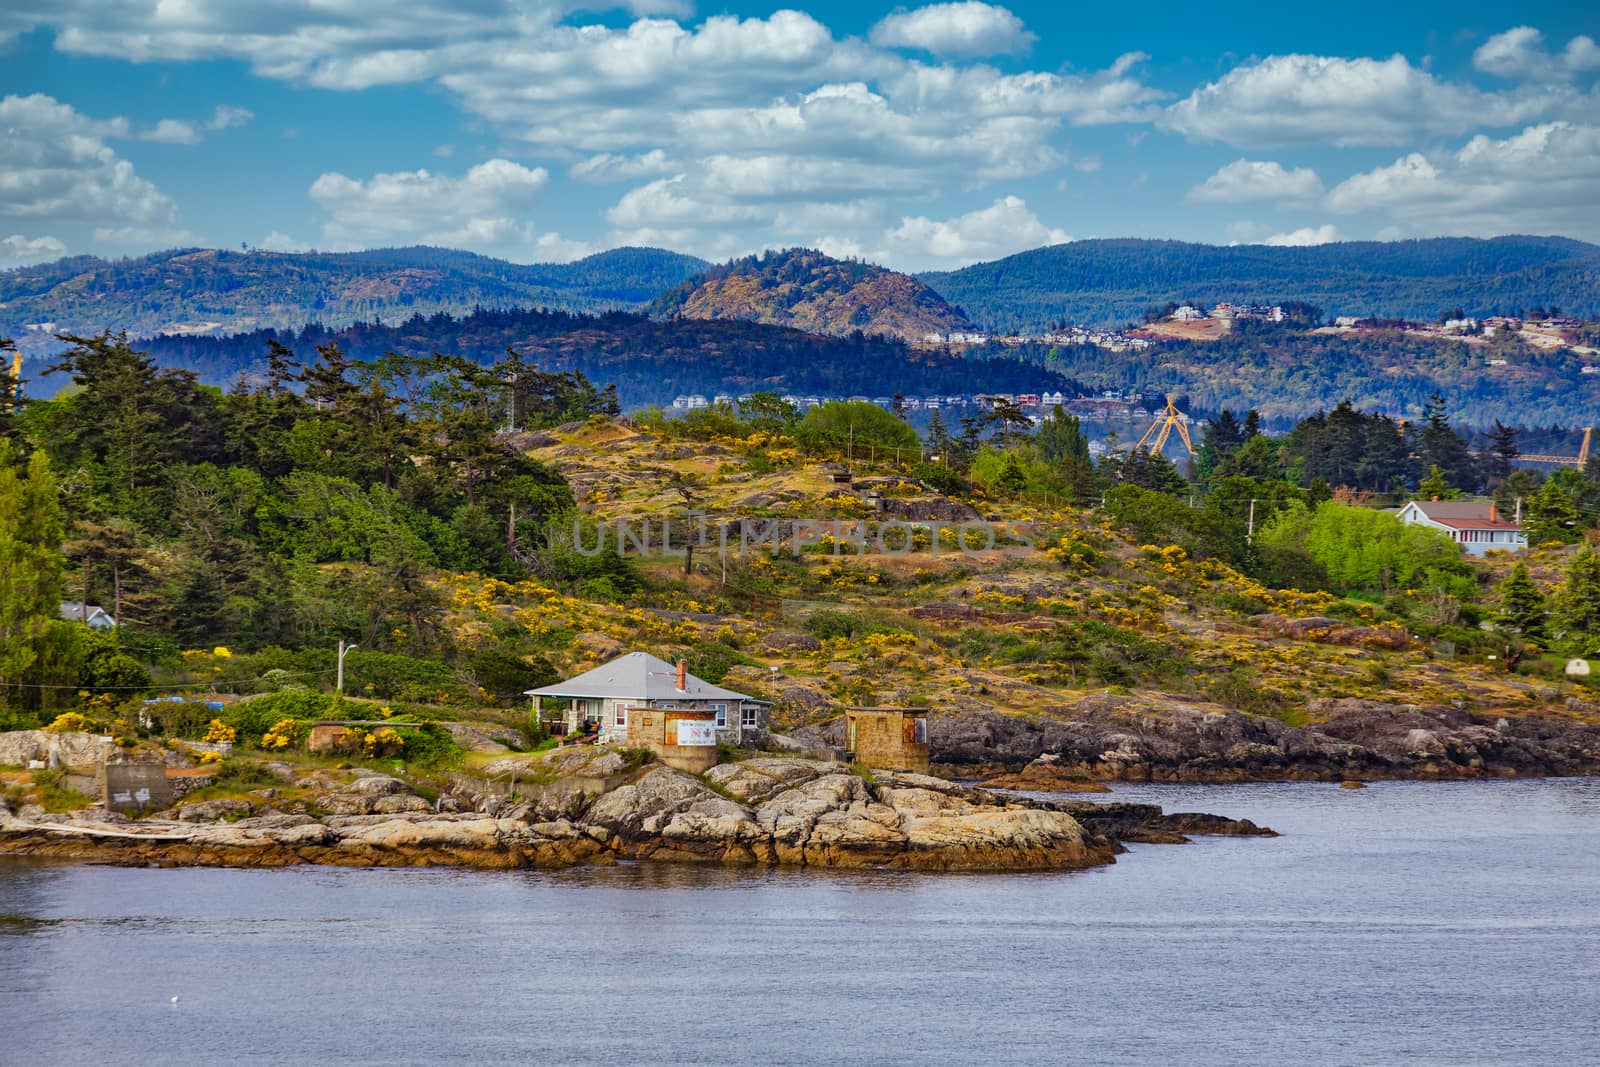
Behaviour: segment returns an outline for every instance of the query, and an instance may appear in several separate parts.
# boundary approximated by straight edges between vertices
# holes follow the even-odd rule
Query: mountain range
[[[224,334],[263,328],[297,328],[311,322],[340,326],[359,321],[404,319],[414,313],[464,315],[476,307],[545,307],[578,312],[642,308],[664,291],[711,267],[705,260],[659,249],[618,248],[565,264],[520,265],[463,251],[420,246],[349,253],[298,253],[187,248],[116,261],[85,256],[0,272],[0,335],[25,336],[30,324],[54,324],[49,333],[124,330],[139,337],[160,334]]]
[[[1326,314],[1431,319],[1447,309],[1461,308],[1474,315],[1510,314],[1534,307],[1556,307],[1584,317],[1600,316],[1600,246],[1558,237],[1505,236],[1490,239],[1446,238],[1389,242],[1344,242],[1302,247],[1219,246],[1160,240],[1085,240],[1036,249],[954,271],[923,273],[917,277],[990,330],[1038,329],[1058,320],[1106,325],[1136,321],[1151,307],[1188,302],[1207,307],[1219,301],[1277,304],[1300,300],[1320,307]]]

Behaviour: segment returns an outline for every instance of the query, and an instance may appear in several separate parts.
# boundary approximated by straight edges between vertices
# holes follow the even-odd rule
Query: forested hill
[[[346,253],[287,253],[201,249],[178,250],[113,261],[84,256],[0,273],[0,336],[29,337],[28,324],[53,323],[55,331],[89,333],[111,328],[141,337],[165,333],[230,333],[259,328],[296,328],[314,321],[336,325],[441,312],[462,315],[477,307],[548,307],[579,312],[640,307],[709,265],[701,259],[655,248],[619,248],[569,263],[521,265],[462,251],[425,246]]]
[[[1007,357],[979,360],[940,351],[917,350],[897,341],[863,336],[829,337],[788,328],[740,322],[679,319],[660,321],[621,311],[594,316],[560,312],[482,309],[464,317],[416,316],[395,326],[367,323],[336,329],[319,326],[283,331],[260,330],[226,337],[159,336],[143,344],[160,365],[196,371],[204,382],[228,387],[242,373],[253,376],[263,370],[270,341],[277,340],[309,360],[317,345],[335,341],[357,359],[372,360],[391,350],[414,356],[443,351],[489,365],[511,348],[543,371],[579,371],[598,384],[616,384],[623,407],[669,402],[679,394],[741,393],[762,390],[824,396],[1008,392],[1077,391],[1077,383],[1043,367]],[[42,396],[55,386],[47,379],[29,391]]]
[[[716,267],[664,294],[650,309],[652,316],[739,320],[794,327],[816,333],[843,335],[857,332],[920,342],[927,334],[977,331],[965,314],[912,276],[868,264],[839,260],[810,249],[796,248],[736,260]]]
[[[1037,329],[1057,320],[1111,325],[1138,319],[1150,306],[1189,302],[1211,305],[1219,301],[1261,303],[1310,302],[1329,315],[1390,316],[1429,319],[1456,307],[1478,316],[1554,307],[1588,318],[1600,314],[1600,246],[1562,238],[1509,236],[1490,239],[1448,238],[1391,242],[1346,242],[1306,247],[1218,246],[1159,240],[1085,240],[1037,249],[955,271],[922,274],[918,277],[989,330]]]

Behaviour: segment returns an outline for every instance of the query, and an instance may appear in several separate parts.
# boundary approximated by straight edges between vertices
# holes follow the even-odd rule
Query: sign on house
[[[676,744],[680,746],[716,746],[716,725],[714,719],[700,720],[676,719]]]

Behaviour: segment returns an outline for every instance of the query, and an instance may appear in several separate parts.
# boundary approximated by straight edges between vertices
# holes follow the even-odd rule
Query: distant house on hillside
[[[1182,322],[1185,321],[1196,321],[1205,318],[1205,313],[1199,309],[1189,305],[1184,305],[1177,308],[1172,315],[1173,320]]]
[[[1411,501],[1399,513],[1400,520],[1407,525],[1424,525],[1444,532],[1459,544],[1468,555],[1482,556],[1490,549],[1519,551],[1527,548],[1527,536],[1521,524],[1503,519],[1493,502],[1445,501]]]
[[[117,620],[102,607],[77,601],[62,601],[59,607],[59,618],[68,621],[81,622],[96,630],[108,630],[117,627]]]
[[[626,741],[629,715],[647,709],[714,711],[718,741],[736,745],[750,745],[764,741],[768,730],[768,704],[746,694],[716,686],[689,673],[681,660],[676,666],[648,653],[633,651],[565,681],[525,692],[533,700],[535,720],[545,721],[550,704],[565,702],[559,716],[568,733],[598,729],[601,741]]]

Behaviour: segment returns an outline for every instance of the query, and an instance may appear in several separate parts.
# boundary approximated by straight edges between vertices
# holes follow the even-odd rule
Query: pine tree
[[[1430,466],[1427,475],[1419,483],[1418,494],[1422,500],[1437,500],[1441,501],[1457,499],[1460,495],[1437,464]]]
[[[1488,446],[1484,466],[1485,473],[1495,485],[1503,482],[1512,472],[1515,461],[1520,454],[1517,441],[1518,432],[1515,428],[1504,426],[1498,418],[1494,420],[1493,427],[1487,434]]]
[[[1568,566],[1564,583],[1558,595],[1557,613],[1566,641],[1574,650],[1590,651],[1595,638],[1600,637],[1600,555],[1586,544],[1573,557]]]
[[[1498,585],[1499,603],[1496,620],[1500,628],[1527,638],[1542,637],[1547,609],[1544,595],[1530,577],[1525,563],[1520,561],[1515,564],[1510,575]]]
[[[1570,494],[1558,479],[1551,478],[1527,501],[1524,512],[1524,524],[1530,545],[1549,543],[1572,543],[1580,538],[1585,524]]]

